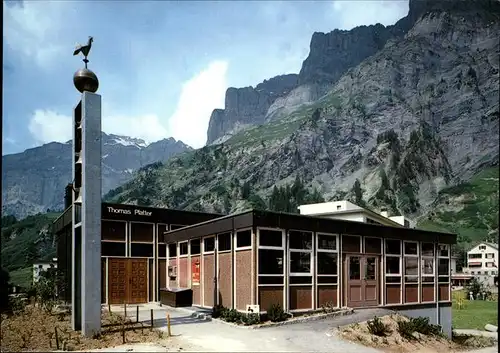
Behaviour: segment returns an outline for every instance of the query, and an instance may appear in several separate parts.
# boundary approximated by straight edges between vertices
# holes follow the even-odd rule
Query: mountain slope
[[[269,195],[273,186],[290,183],[298,174],[308,187],[316,187],[326,199],[350,197],[375,209],[389,207],[393,213],[401,213],[415,219],[431,208],[440,190],[469,179],[486,167],[498,165],[498,57],[499,9],[498,2],[479,1],[465,2],[411,2],[409,9],[418,5],[420,16],[410,15],[412,25],[403,37],[393,38],[378,51],[344,73],[322,98],[296,108],[294,104],[283,118],[270,119],[264,125],[248,127],[226,140],[223,144],[205,147],[139,173],[137,177],[108,196],[115,201],[211,211],[235,211],[250,205],[241,196],[240,188],[246,181],[263,200]]]
[[[72,180],[71,173],[72,158],[71,151],[71,140],[66,143],[60,143],[54,142],[16,154],[2,156],[2,215],[12,214],[19,218],[35,213],[44,212],[48,209],[59,210],[63,208],[64,188]],[[164,161],[174,155],[192,149],[180,141],[169,138],[147,145],[143,140],[102,133],[102,151],[103,155],[102,172],[102,187],[104,193],[124,183],[132,178],[134,172],[141,167],[157,161]]]

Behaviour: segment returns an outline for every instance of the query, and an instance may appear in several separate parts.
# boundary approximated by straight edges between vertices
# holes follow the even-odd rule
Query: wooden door
[[[363,292],[362,267],[363,257],[359,255],[349,255],[346,257],[347,281],[347,307],[360,307],[364,306],[363,299]]]
[[[379,294],[378,256],[364,255],[349,255],[346,257],[347,299],[347,305],[354,308],[359,307],[364,307],[377,306],[379,303]]]
[[[364,257],[363,276],[364,281],[363,286],[364,306],[377,306],[379,303],[378,299],[379,287],[378,282],[379,284],[379,265],[378,267],[379,260],[378,256],[368,256],[368,255]]]
[[[148,282],[147,259],[137,259],[111,258],[108,261],[109,275],[108,279],[109,293],[109,304],[122,304],[124,303],[131,304],[148,303]]]
[[[109,292],[108,304],[121,304],[125,302],[128,298],[128,259],[112,258],[114,259],[108,258],[108,284]]]
[[[128,303],[133,304],[148,303],[148,267],[147,259],[129,259],[129,288]]]

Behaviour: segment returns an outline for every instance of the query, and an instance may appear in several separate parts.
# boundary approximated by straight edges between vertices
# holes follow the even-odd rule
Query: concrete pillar
[[[82,237],[81,256],[82,262],[81,275],[82,335],[91,336],[100,332],[101,326],[101,200],[101,96],[84,90],[82,97],[82,141],[83,157],[82,180]]]
[[[92,336],[100,332],[101,326],[101,96],[84,90],[82,94],[82,99],[75,109],[74,114],[74,142],[73,165],[74,185],[75,189],[73,199],[73,250],[72,308],[72,325],[74,330],[82,330],[82,334],[86,336]],[[78,138],[79,134],[78,128],[81,132],[81,139]]]

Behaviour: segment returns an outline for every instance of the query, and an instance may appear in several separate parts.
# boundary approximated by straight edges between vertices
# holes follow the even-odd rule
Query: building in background
[[[40,275],[43,271],[46,271],[51,268],[57,268],[57,258],[53,258],[52,261],[44,262],[38,262],[33,264],[33,284],[34,284],[39,281]]]
[[[298,207],[300,214],[324,218],[361,222],[364,223],[392,226],[402,226],[408,228],[410,227],[410,221],[403,216],[389,216],[388,211],[382,211],[380,214],[358,206],[348,201],[344,200],[342,201],[336,201],[312,204],[302,205]]]
[[[467,252],[467,266],[463,269],[463,273],[476,278],[480,281],[489,286],[495,286],[495,277],[498,276],[498,244],[483,242],[475,246]]]

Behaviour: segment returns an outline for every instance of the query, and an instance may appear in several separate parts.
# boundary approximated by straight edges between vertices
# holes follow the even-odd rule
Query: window
[[[337,252],[338,246],[338,235],[332,234],[325,234],[317,233],[317,254],[316,259],[317,275],[317,282],[319,285],[324,284],[337,284],[338,278],[338,256]]]
[[[370,254],[380,254],[382,249],[381,246],[381,240],[380,238],[366,237],[364,238],[365,244],[365,250],[364,248],[365,253]]]
[[[422,282],[434,282],[435,270],[434,247],[434,243],[421,243],[421,274]]]
[[[419,268],[418,246],[418,242],[407,242],[405,241],[403,246],[404,250],[404,275],[405,283],[414,283],[418,282]]]
[[[486,246],[484,245],[480,245],[479,248],[479,250],[486,250]]]
[[[290,252],[290,273],[292,274],[296,273],[305,274],[311,274],[311,253],[305,252],[299,252],[293,251],[295,252]]]
[[[177,244],[175,243],[173,243],[168,245],[169,255],[170,258],[176,257],[177,255]]]
[[[232,234],[230,233],[224,233],[218,235],[218,251],[230,251],[231,249],[231,238]]]
[[[389,256],[391,257],[386,257],[386,275],[401,275],[400,263],[400,259],[399,257]]]
[[[404,242],[404,255],[418,255],[418,244],[415,242]]]
[[[469,254],[468,257],[470,259],[480,259],[482,258],[482,254]]]
[[[318,240],[318,250],[329,250],[336,251],[337,249],[337,237],[336,235],[332,235],[324,234],[319,233],[317,236]]]
[[[115,242],[109,242],[103,241],[101,244],[101,248],[102,256],[125,256],[125,243]],[[39,268],[42,268],[41,265],[39,265]]]
[[[317,254],[317,259],[318,265],[317,267],[318,275],[337,275],[337,253],[319,252]]]
[[[337,205],[337,210],[341,210],[341,205]]]
[[[441,257],[448,257],[449,255],[449,245],[447,244],[439,244],[439,251],[438,255]]]
[[[153,257],[153,244],[143,243],[131,243],[131,256],[134,257]]]
[[[201,253],[201,242],[199,238],[195,239],[191,239],[190,241],[191,251],[191,255],[197,255]]]
[[[385,284],[401,284],[402,273],[401,264],[402,266],[401,247],[401,240],[386,239],[384,240],[385,256]]]
[[[401,255],[401,242],[398,240],[385,239],[385,253],[388,255]]]
[[[471,271],[471,275],[474,275],[476,273],[473,271]]]
[[[179,243],[179,255],[181,256],[188,255],[188,242],[187,241]]]
[[[342,235],[342,252],[360,253],[361,251],[361,238],[358,236],[356,236]]]
[[[164,244],[159,244],[158,247],[158,257],[161,258],[165,258],[166,256],[166,245]]]
[[[251,234],[252,236],[251,230],[243,230],[245,231],[240,231],[236,233],[236,247],[239,248],[246,247],[250,247],[252,243],[251,238]]]
[[[283,275],[283,250],[265,249],[259,249],[258,263],[259,269],[259,275]]]
[[[215,237],[211,236],[213,237],[204,238],[204,253],[213,252],[215,249]]]
[[[283,247],[283,235],[281,231],[271,230],[259,229],[259,246],[268,247],[276,247],[280,248]]]
[[[283,232],[278,230],[274,230],[258,229],[258,242],[259,246],[258,253],[258,275],[259,285],[283,284],[284,280],[284,251]],[[266,276],[280,277],[275,279],[266,278]]]
[[[294,231],[289,231],[289,245],[290,249],[294,249],[311,250],[312,248],[312,233],[310,232]]]
[[[486,256],[487,259],[493,259],[494,257],[494,253],[487,253]]]
[[[164,224],[158,224],[157,227],[157,235],[158,243],[165,243],[165,235],[164,233],[168,231],[168,226]]]

